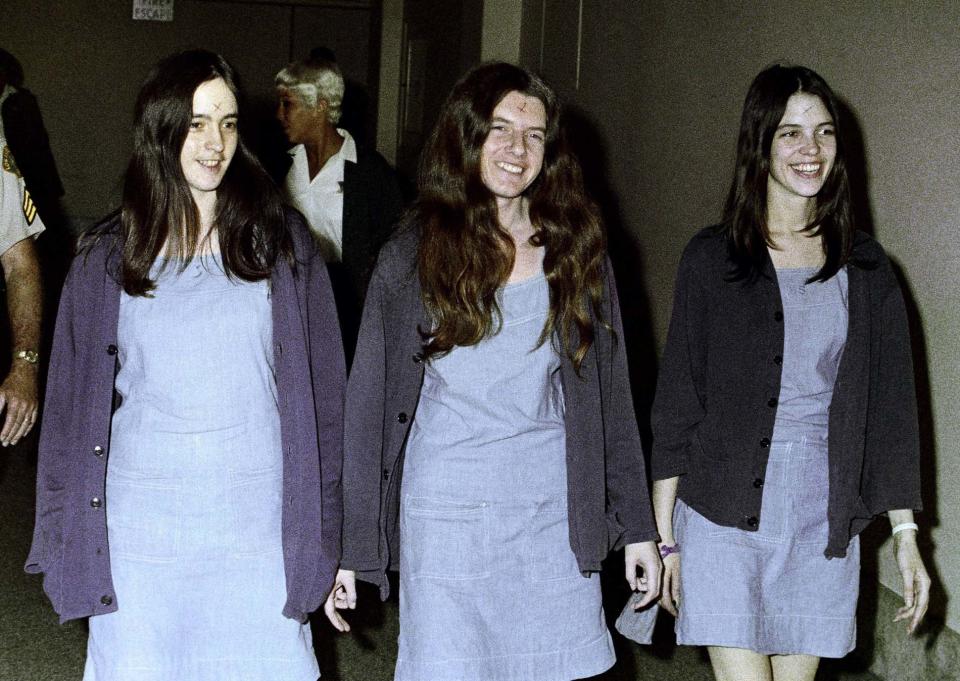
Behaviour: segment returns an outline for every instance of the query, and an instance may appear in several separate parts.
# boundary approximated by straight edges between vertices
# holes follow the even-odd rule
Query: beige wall
[[[314,0],[297,4],[233,2],[226,0],[176,0],[174,22],[133,21],[131,0],[36,2],[32,0],[3,0],[0,12],[0,45],[19,58],[26,73],[26,85],[37,95],[66,192],[65,209],[73,219],[96,219],[119,204],[122,174],[130,154],[132,113],[136,92],[151,66],[160,58],[182,48],[201,47],[220,52],[240,71],[255,116],[268,121],[272,118],[272,76],[293,57],[301,58],[314,46],[327,45],[336,51],[346,78],[367,87],[370,99],[368,113],[372,122],[376,112],[377,61],[375,51],[380,31],[369,3],[324,3]]]
[[[819,71],[855,111],[862,133],[875,235],[903,270],[919,323],[916,352],[924,366],[920,389],[930,381],[924,422],[929,446],[924,454],[926,511],[919,517],[935,548],[928,547],[939,585],[933,611],[945,614],[950,628],[960,631],[960,421],[960,304],[960,144],[957,133],[960,107],[960,3],[948,2],[733,2],[674,2],[597,0],[585,3],[580,41],[572,2],[525,0],[523,59],[543,70],[585,115],[593,129],[586,152],[603,165],[620,220],[639,251],[634,272],[648,293],[656,345],[661,348],[669,316],[675,268],[683,245],[696,229],[717,220],[730,176],[740,107],[751,78],[768,63],[783,59],[807,65]],[[888,543],[881,548],[879,579],[894,590],[901,589]],[[574,89],[572,49],[580,42],[580,88]],[[541,41],[540,24],[548,28]]]

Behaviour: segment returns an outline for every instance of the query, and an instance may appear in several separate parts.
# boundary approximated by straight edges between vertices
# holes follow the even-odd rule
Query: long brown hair
[[[242,100],[236,72],[220,55],[204,50],[189,50],[165,58],[153,68],[140,90],[135,107],[134,148],[124,179],[121,219],[122,245],[121,285],[129,295],[147,295],[155,286],[149,275],[151,267],[166,243],[170,244],[169,253],[179,259],[181,269],[196,254],[200,237],[199,213],[181,168],[180,154],[191,120],[194,91],[203,83],[221,77],[240,104]],[[292,260],[292,241],[285,227],[281,194],[256,158],[246,147],[241,134],[236,151],[218,190],[214,220],[224,268],[228,274],[250,282],[267,278],[277,258]]]
[[[525,191],[534,232],[530,242],[545,249],[543,268],[550,290],[550,309],[539,341],[540,345],[556,333],[564,351],[578,369],[595,337],[593,316],[600,321],[605,242],[598,210],[586,196],[580,165],[567,147],[560,121],[560,105],[554,92],[543,80],[525,69],[507,63],[488,63],[472,69],[456,84],[445,103],[422,156],[418,182],[419,196],[406,219],[420,228],[418,268],[423,300],[432,318],[432,328],[423,331],[425,356],[442,355],[457,346],[471,346],[498,332],[502,320],[496,298],[497,290],[505,284],[512,270],[515,250],[511,236],[499,223],[495,199],[481,178],[480,159],[495,108],[510,91],[538,98],[545,107],[547,120],[543,166],[539,175]]]
[[[823,78],[809,68],[776,64],[761,71],[753,81],[745,98],[739,131],[735,169],[725,207],[723,221],[728,240],[728,248],[733,266],[730,276],[731,280],[752,279],[757,275],[768,257],[767,246],[772,244],[767,227],[767,182],[770,169],[770,157],[774,134],[782,119],[790,97],[799,91],[819,97],[831,115],[836,133],[837,150],[832,169],[817,197],[815,215],[805,231],[821,236],[825,255],[824,266],[812,277],[810,281],[826,281],[850,260],[853,246],[854,222],[844,143],[842,109],[838,98]]]

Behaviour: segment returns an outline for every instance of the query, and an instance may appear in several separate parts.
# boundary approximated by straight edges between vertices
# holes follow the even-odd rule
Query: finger
[[[338,613],[332,602],[332,599],[328,598],[324,605],[324,613],[334,628],[340,632],[346,632],[350,631],[349,623]]]
[[[625,555],[625,578],[629,586],[631,591],[637,591],[638,584],[637,583],[637,563]]]
[[[678,569],[673,575],[670,594],[671,598],[678,608],[679,607],[681,598],[681,581]]]
[[[14,398],[7,402],[7,412],[2,431],[0,431],[0,440],[5,445],[12,444],[19,431],[21,426],[27,415],[26,405],[22,400]]]
[[[917,628],[927,611],[929,603],[929,579],[926,575],[922,575],[919,579],[919,583],[917,589],[916,604],[912,620],[908,630],[911,634]]]
[[[22,417],[19,421],[15,430],[11,437],[11,444],[16,445],[29,431],[32,426],[32,411],[26,408],[23,412]]]
[[[636,607],[637,610],[641,609],[658,599],[658,595],[652,591],[646,591],[643,595]]]
[[[357,595],[355,578],[353,576],[344,579],[342,584],[346,595],[347,603],[349,609],[355,609],[357,604]]]
[[[912,608],[914,604],[914,583],[915,577],[913,569],[903,570],[902,574],[904,589],[904,595],[903,595],[905,607]]]

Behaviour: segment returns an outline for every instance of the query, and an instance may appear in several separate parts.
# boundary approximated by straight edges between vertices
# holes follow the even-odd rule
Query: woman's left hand
[[[336,575],[335,582],[324,604],[324,612],[331,624],[341,633],[350,632],[350,625],[337,611],[343,609],[354,609],[356,605],[356,572],[349,570],[339,569]]]
[[[894,535],[894,552],[903,582],[904,605],[898,609],[894,621],[908,620],[908,633],[913,633],[927,611],[931,581],[918,550],[915,530],[906,530]]]
[[[643,608],[659,596],[661,575],[661,562],[656,542],[651,541],[627,544],[624,549],[626,579],[632,591],[639,592],[645,592],[645,595],[636,606],[637,610]],[[638,567],[642,572],[642,576],[638,574]]]

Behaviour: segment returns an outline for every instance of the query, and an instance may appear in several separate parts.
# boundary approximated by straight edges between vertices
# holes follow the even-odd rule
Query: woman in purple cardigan
[[[855,615],[859,583],[859,533],[877,515],[886,514],[892,527],[894,552],[903,580],[904,605],[895,616],[913,631],[926,611],[930,582],[917,548],[913,510],[920,508],[918,428],[909,337],[902,293],[880,244],[854,229],[844,147],[848,143],[837,97],[819,75],[804,67],[775,65],[759,73],[750,87],[743,107],[735,170],[722,225],[702,230],[688,244],[679,265],[673,310],[653,411],[653,496],[664,561],[663,606],[677,616],[678,643],[707,646],[717,681],[813,681],[821,657],[843,657],[856,643]]]
[[[400,570],[400,637],[396,680],[561,681],[598,674],[615,662],[604,619],[597,571],[610,549],[624,547],[626,580],[650,602],[658,591],[660,567],[639,439],[629,390],[618,307],[599,217],[584,193],[580,169],[562,139],[557,98],[540,79],[518,67],[502,63],[482,65],[465,75],[449,96],[422,158],[418,199],[397,236],[383,248],[369,289],[349,385],[345,433],[343,569],[339,573],[338,606],[354,607],[356,576],[380,585],[385,597],[387,568]]]
[[[198,49],[161,60],[144,82],[135,109],[135,148],[125,177],[122,211],[89,233],[66,281],[57,323],[40,445],[36,530],[26,570],[44,575],[44,587],[62,620],[90,617],[85,681],[316,680],[319,675],[306,616],[325,601],[339,558],[342,413],[345,373],[334,302],[324,265],[299,215],[284,210],[278,191],[240,139],[237,80],[234,70],[218,55]]]

